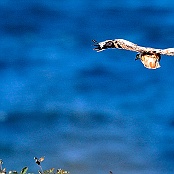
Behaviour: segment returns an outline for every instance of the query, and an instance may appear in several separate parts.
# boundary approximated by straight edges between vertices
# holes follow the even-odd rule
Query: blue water
[[[4,162],[3,166],[9,170],[19,170],[25,166],[29,166],[29,172],[36,173],[39,169],[35,163],[33,157],[45,156],[45,161],[41,164],[44,170],[52,167],[65,169],[74,174],[87,174],[94,173],[107,174],[110,170],[115,174],[134,174],[138,173],[149,174],[167,174],[174,173],[174,64],[174,57],[163,56],[161,62],[161,68],[156,70],[147,70],[140,61],[134,61],[135,53],[123,50],[108,50],[98,53],[93,50],[92,39],[101,40],[121,38],[129,40],[140,45],[161,48],[174,47],[174,1],[170,0],[150,1],[143,0],[129,1],[79,0],[61,0],[57,1],[37,0],[24,1],[20,0],[1,0],[0,5],[0,114],[0,157]]]

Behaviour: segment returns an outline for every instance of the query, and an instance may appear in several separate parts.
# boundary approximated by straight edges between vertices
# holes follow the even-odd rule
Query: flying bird
[[[174,56],[174,48],[161,49],[157,49],[149,47],[146,47],[140,46],[129,41],[122,39],[116,39],[112,40],[108,40],[101,42],[97,42],[96,40],[92,40],[94,43],[95,48],[93,49],[96,50],[98,52],[102,51],[106,49],[111,48],[123,49],[131,51],[138,52],[136,56],[135,60],[139,60],[143,63],[144,67],[148,68],[149,69],[155,69],[160,68],[160,64],[159,64],[161,59],[161,55],[163,55]]]

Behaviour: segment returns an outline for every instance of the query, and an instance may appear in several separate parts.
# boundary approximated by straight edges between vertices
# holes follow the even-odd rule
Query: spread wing
[[[171,56],[174,56],[174,48],[161,49],[157,49],[149,47],[146,47],[140,46],[129,41],[122,39],[116,39],[114,40],[107,40],[102,42],[98,42],[94,40],[93,40],[95,48],[93,49],[96,50],[98,52],[102,51],[106,49],[111,48],[123,49],[131,51],[134,51],[140,53],[145,53],[160,54]]]

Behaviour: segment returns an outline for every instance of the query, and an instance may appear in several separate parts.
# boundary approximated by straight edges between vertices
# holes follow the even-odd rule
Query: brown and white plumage
[[[163,55],[174,56],[174,48],[161,49],[157,49],[149,47],[146,47],[140,46],[129,41],[122,39],[117,39],[113,40],[108,40],[101,42],[98,43],[97,41],[93,40],[95,48],[93,49],[99,52],[109,48],[125,49],[126,50],[138,52],[138,53],[135,60],[140,59],[143,64],[146,68],[153,69],[159,68],[160,66],[159,61],[160,63],[161,55]]]

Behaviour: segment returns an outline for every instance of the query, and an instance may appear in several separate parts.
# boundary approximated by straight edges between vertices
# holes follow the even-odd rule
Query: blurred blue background
[[[161,68],[156,70],[147,70],[140,61],[134,61],[135,53],[123,50],[108,50],[98,53],[93,50],[92,39],[99,41],[110,39],[122,38],[144,46],[163,48],[174,47],[174,0],[156,0],[152,1],[142,0],[107,1],[103,0],[28,0],[0,0],[0,111],[0,157],[4,162],[3,166],[10,170],[18,170],[27,165],[30,172],[37,172],[38,168],[34,161],[33,157],[46,156],[42,166],[44,170],[52,167],[68,169],[72,174],[89,174],[94,173],[107,174],[110,170],[114,173],[126,174],[134,173],[169,174],[174,172],[174,57],[163,56],[161,62]]]

